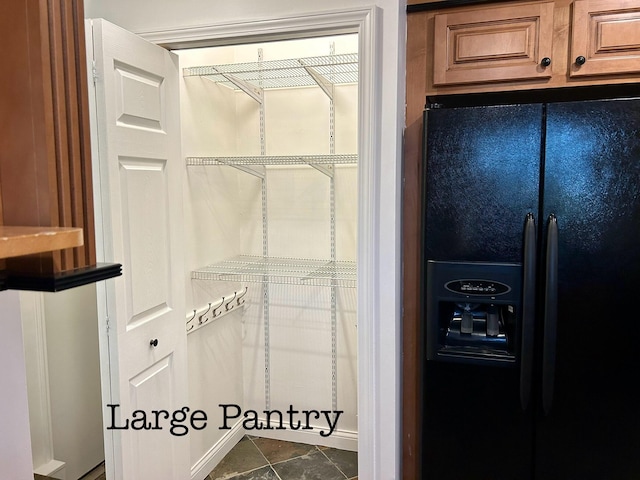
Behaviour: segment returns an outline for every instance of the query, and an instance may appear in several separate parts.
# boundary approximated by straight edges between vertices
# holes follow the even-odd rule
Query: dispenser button
[[[462,314],[460,332],[464,334],[473,334],[473,314],[468,310],[464,310]]]
[[[499,335],[499,315],[497,307],[492,305],[487,309],[486,330],[486,335],[489,336],[494,337]]]

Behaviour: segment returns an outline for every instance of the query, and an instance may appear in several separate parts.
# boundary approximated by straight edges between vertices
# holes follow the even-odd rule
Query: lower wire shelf
[[[241,255],[192,271],[192,279],[203,280],[231,281],[257,283],[268,283],[313,286],[331,286],[351,288],[357,288],[357,273],[356,262],[344,261],[334,261],[303,259],[280,257],[266,257]]]

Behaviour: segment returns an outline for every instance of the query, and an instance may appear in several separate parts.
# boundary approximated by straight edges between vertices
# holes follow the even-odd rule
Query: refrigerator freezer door
[[[529,213],[538,211],[541,145],[543,118],[541,104],[429,110],[426,115],[426,138],[424,221],[424,261],[431,260],[462,262],[522,262],[525,219]],[[491,366],[428,361],[425,366],[423,447],[424,477],[435,480],[509,480],[530,478],[533,459],[533,408],[522,410],[520,395],[520,368],[498,368]]]
[[[539,407],[536,440],[537,463],[535,471],[539,480],[557,480],[636,479],[640,474],[640,415],[638,408],[637,381],[640,364],[638,344],[640,325],[637,303],[640,272],[640,100],[612,100],[591,102],[550,104],[547,111],[544,194],[544,219],[553,212],[558,218],[558,304],[554,391],[548,415]]]
[[[499,262],[522,262],[523,222],[528,213],[538,211],[542,118],[542,105],[512,105],[431,110],[426,113],[425,204],[425,253],[428,260]]]

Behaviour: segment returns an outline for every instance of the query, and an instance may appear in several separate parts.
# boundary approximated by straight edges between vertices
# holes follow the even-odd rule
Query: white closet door
[[[103,20],[93,20],[92,24],[98,146],[99,188],[102,204],[97,215],[104,245],[101,260],[122,263],[123,276],[105,283],[104,293],[109,324],[108,346],[110,370],[111,405],[118,407],[105,407],[105,427],[124,427],[129,419],[129,429],[106,430],[112,435],[106,444],[113,449],[112,455],[107,451],[107,468],[114,463],[108,477],[127,480],[160,478],[181,480],[190,478],[188,435],[177,436],[182,430],[171,429],[170,421],[161,414],[156,418],[152,411],[164,410],[170,413],[187,406],[187,370],[182,239],[182,208],[178,72],[177,56]],[[132,416],[137,409],[144,412]],[[140,420],[146,414],[147,422]]]

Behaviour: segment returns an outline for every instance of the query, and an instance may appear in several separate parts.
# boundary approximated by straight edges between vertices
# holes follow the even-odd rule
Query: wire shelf
[[[358,155],[352,154],[339,155],[307,155],[285,156],[254,156],[220,157],[186,157],[186,166],[235,165],[300,165],[321,164],[325,165],[346,164],[358,164]]]
[[[304,67],[309,67],[333,84],[354,84],[358,82],[358,56],[356,53],[344,54],[269,61],[183,68],[183,77],[197,76],[204,77],[216,83],[224,85],[231,89],[238,90],[237,86],[224,75],[230,75],[262,89],[299,87],[306,86],[317,86],[316,82]]]
[[[239,256],[192,271],[192,279],[200,280],[231,281],[254,283],[267,283],[312,286],[330,286],[353,288],[357,287],[357,270],[355,262],[341,261],[330,261],[276,257],[244,256]]]

